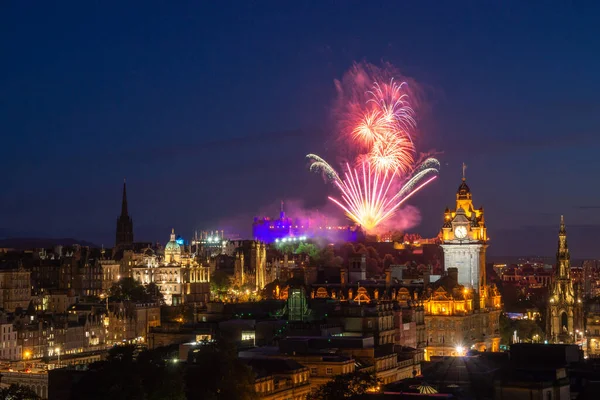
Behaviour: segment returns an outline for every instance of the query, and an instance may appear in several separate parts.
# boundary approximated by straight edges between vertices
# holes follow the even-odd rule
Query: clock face
[[[467,228],[464,226],[459,226],[455,228],[454,233],[455,237],[459,239],[464,239],[467,235]]]

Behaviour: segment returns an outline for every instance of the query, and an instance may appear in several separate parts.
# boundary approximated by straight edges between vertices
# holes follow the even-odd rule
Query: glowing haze
[[[437,177],[439,163],[436,159],[416,152],[416,126],[415,111],[410,102],[411,96],[408,83],[398,78],[399,74],[389,65],[379,68],[367,63],[354,64],[341,81],[336,81],[338,96],[336,110],[339,125],[336,135],[346,158],[341,175],[325,160],[314,154],[307,155],[311,171],[322,173],[325,179],[333,183],[340,193],[340,198],[328,197],[331,201],[343,210],[347,216],[369,232],[374,232],[385,226],[409,198]]]

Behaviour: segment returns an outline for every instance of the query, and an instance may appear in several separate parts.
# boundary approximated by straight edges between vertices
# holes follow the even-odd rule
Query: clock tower
[[[441,231],[442,246],[444,254],[444,260],[445,268],[458,268],[458,284],[462,285],[473,290],[484,297],[486,282],[485,264],[486,260],[486,250],[488,241],[483,208],[475,209],[473,205],[471,192],[466,183],[464,164],[462,181],[457,191],[456,198],[456,206],[454,210],[446,209],[444,215],[444,221]]]

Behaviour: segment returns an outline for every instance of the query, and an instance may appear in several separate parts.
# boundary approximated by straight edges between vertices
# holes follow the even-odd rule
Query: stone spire
[[[124,179],[123,189],[122,198],[122,203],[121,216],[128,216],[128,206],[127,201],[126,184],[126,180]]]
[[[553,281],[549,295],[549,303],[547,311],[547,328],[546,332],[550,341],[557,343],[573,343],[576,339],[575,335],[583,328],[582,304],[580,298],[576,298],[575,293],[574,286],[570,276],[570,254],[568,248],[564,217],[561,215],[560,227],[558,237],[558,245],[556,257],[556,267],[554,271]]]
[[[564,216],[561,214],[561,220],[560,224],[558,245],[557,254],[557,278],[570,278],[570,254],[568,248],[567,240],[566,231],[564,220]]]
[[[125,179],[123,185],[121,214],[117,218],[116,237],[115,246],[122,249],[129,248],[133,245],[133,222],[131,218],[128,213],[128,206],[126,188],[126,184]]]

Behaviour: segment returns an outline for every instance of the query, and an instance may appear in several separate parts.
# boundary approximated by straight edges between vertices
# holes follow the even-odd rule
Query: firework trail
[[[431,174],[437,169],[427,168],[417,173],[403,185],[397,193],[393,189],[397,184],[398,175],[393,173],[379,171],[370,165],[365,163],[356,168],[351,168],[349,164],[346,165],[345,179],[334,182],[342,195],[342,201],[332,197],[328,197],[343,210],[349,218],[369,231],[392,216],[404,202],[438,176]],[[428,174],[432,175],[425,179]]]
[[[341,199],[328,197],[345,212],[347,216],[368,231],[372,230],[395,214],[406,200],[436,178],[440,165],[436,158],[417,159],[417,153],[413,137],[416,127],[415,113],[409,102],[408,88],[406,82],[399,83],[392,77],[383,77],[382,71],[368,65],[355,65],[351,71],[349,80],[345,78],[343,82],[351,81],[350,98],[345,98],[341,83],[337,82],[345,118],[343,122],[342,136],[350,151],[355,153],[354,160],[355,167],[346,162],[343,179],[323,158],[313,154],[307,156],[311,163],[309,170],[322,173],[324,177],[334,184],[341,194]]]
[[[313,154],[309,154],[305,157],[310,160],[310,165],[309,170],[312,172],[321,172],[324,178],[329,181],[336,182],[340,181],[339,175],[327,162],[317,155]]]
[[[396,135],[392,132],[386,132],[375,142],[366,158],[379,172],[387,172],[391,171],[395,173],[398,172],[404,174],[409,172],[414,162],[414,147],[410,141],[404,136],[400,135]]]

